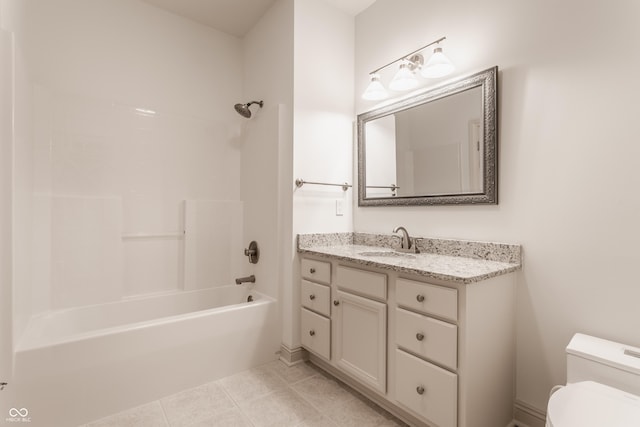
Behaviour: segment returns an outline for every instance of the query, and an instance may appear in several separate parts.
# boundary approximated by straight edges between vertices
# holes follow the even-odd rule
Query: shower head
[[[244,104],[235,104],[234,108],[240,115],[246,118],[250,118],[252,114],[249,108],[249,106],[253,104],[258,104],[262,109],[263,105],[263,101],[251,101],[251,102]]]

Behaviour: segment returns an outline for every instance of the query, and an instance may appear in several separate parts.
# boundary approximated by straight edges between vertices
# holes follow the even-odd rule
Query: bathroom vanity
[[[301,344],[309,353],[312,362],[348,384],[410,424],[440,427],[506,427],[512,420],[515,377],[515,330],[514,317],[515,271],[520,268],[520,246],[499,244],[429,239],[416,239],[420,254],[398,252],[399,241],[396,237],[355,233],[316,235],[299,235],[298,240],[300,263]]]

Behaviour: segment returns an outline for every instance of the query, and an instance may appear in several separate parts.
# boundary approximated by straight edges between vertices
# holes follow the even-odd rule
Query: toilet
[[[575,334],[566,349],[567,357],[567,385],[554,387],[548,405],[546,427],[640,427],[640,349],[610,341],[582,334]]]

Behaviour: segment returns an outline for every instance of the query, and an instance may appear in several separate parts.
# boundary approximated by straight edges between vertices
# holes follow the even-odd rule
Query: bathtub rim
[[[27,326],[14,350],[16,357],[23,353],[74,343],[79,341],[102,337],[126,331],[142,330],[147,328],[169,324],[181,320],[186,320],[204,317],[209,315],[248,308],[252,306],[263,305],[278,302],[275,298],[254,290],[249,290],[248,295],[254,295],[254,300],[250,302],[246,301],[206,309],[156,318],[79,333],[64,336],[60,338],[48,340],[36,339],[32,336],[38,332],[32,332],[32,322],[41,321],[45,318],[54,316],[58,314],[76,310],[80,308],[84,309],[109,305],[116,305],[123,302],[152,299],[176,295],[193,294],[212,289],[204,288],[192,290],[164,292],[146,297],[138,295],[104,303],[100,303],[49,311],[35,315],[30,318]],[[230,287],[235,285],[226,285]]]

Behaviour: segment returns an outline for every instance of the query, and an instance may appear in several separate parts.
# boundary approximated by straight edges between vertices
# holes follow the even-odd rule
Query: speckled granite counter
[[[419,238],[413,239],[421,253],[404,253],[395,251],[400,245],[400,237],[393,235],[378,235],[359,233],[331,233],[327,234],[308,234],[298,235],[298,252],[380,268],[463,284],[469,284],[515,271],[521,268],[521,245],[438,239]]]

